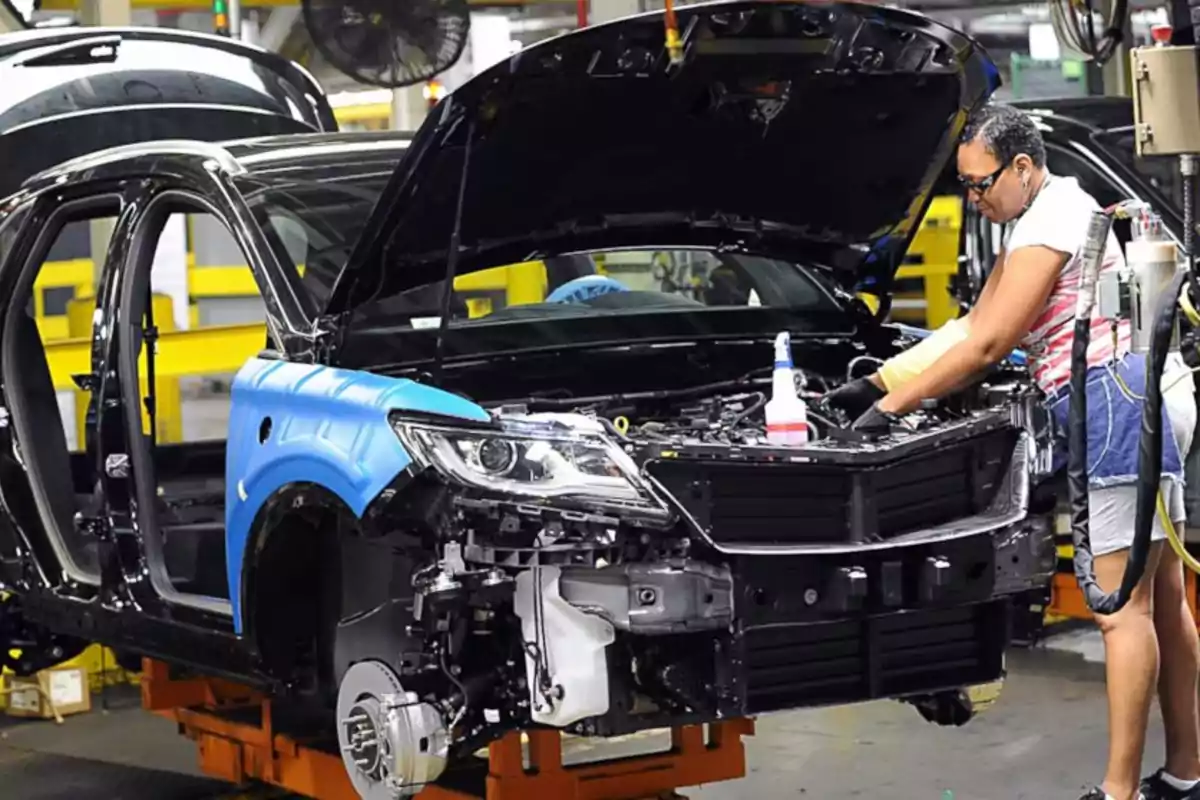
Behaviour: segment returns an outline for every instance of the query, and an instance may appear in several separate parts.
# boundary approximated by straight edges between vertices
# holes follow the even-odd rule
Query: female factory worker
[[[1096,201],[1071,178],[1051,174],[1045,167],[1046,149],[1035,124],[1022,111],[991,104],[970,121],[957,153],[958,173],[970,199],[987,219],[1006,226],[1003,248],[973,310],[883,366],[878,372],[830,394],[827,399],[858,416],[857,429],[886,427],[893,416],[915,410],[923,399],[941,397],[966,385],[1019,345],[1027,350],[1035,380],[1060,420],[1065,420],[1081,248]],[[1183,567],[1173,550],[1162,545],[1165,534],[1157,517],[1146,572],[1127,606],[1111,616],[1097,616],[1105,646],[1110,729],[1107,773],[1101,787],[1086,794],[1083,800],[1138,800],[1186,798],[1200,800],[1200,727],[1196,705],[1200,639],[1185,601]],[[1090,530],[1097,580],[1107,593],[1120,585],[1134,531],[1137,448],[1102,448],[1113,426],[1131,426],[1135,442],[1141,419],[1140,404],[1123,389],[1141,394],[1145,384],[1145,357],[1128,353],[1129,328],[1120,330],[1115,351],[1109,322],[1097,319],[1092,327],[1088,382],[1105,381],[1107,392],[1088,392]],[[1164,430],[1163,492],[1173,521],[1181,528],[1185,519],[1180,458],[1189,448],[1196,417],[1192,380],[1181,380],[1163,394],[1173,436]],[[1156,681],[1165,728],[1167,751],[1165,766],[1138,784],[1151,701]],[[1124,264],[1120,246],[1111,233],[1101,270],[1118,269]]]

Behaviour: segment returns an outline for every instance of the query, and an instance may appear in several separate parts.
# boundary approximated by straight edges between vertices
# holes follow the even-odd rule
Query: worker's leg
[[[1160,652],[1160,664],[1158,688],[1159,702],[1164,723],[1166,743],[1165,770],[1179,789],[1200,778],[1200,708],[1198,704],[1198,675],[1200,671],[1200,636],[1186,600],[1183,567],[1179,558],[1170,547],[1164,547],[1154,585],[1154,621]],[[1177,529],[1182,537],[1184,525],[1178,524]]]
[[[1095,616],[1104,639],[1109,713],[1109,757],[1103,788],[1114,800],[1136,800],[1150,709],[1158,678],[1159,654],[1153,615],[1154,581],[1159,565],[1162,543],[1161,539],[1152,544],[1145,572],[1125,607],[1114,614]],[[1104,592],[1112,592],[1121,584],[1128,558],[1128,548],[1106,552],[1105,544],[1114,539],[1112,522],[1129,518],[1129,486],[1091,491],[1089,495],[1092,539],[1097,555],[1094,562],[1097,581]],[[1131,529],[1120,538],[1131,539]]]
[[[1200,667],[1200,638],[1186,600],[1183,564],[1172,548],[1165,545],[1155,580],[1154,617],[1160,652],[1159,703],[1164,723],[1167,756],[1164,767],[1143,782],[1142,791],[1148,800],[1183,800],[1200,797],[1200,713],[1197,702],[1198,671]],[[1172,364],[1164,381],[1169,387],[1163,395],[1172,429],[1181,453],[1189,452],[1197,419],[1192,379],[1176,380],[1170,374],[1186,373],[1186,364]],[[1178,483],[1164,482],[1163,494],[1171,519],[1182,540],[1187,515],[1183,488]]]
[[[1171,546],[1165,546],[1155,582],[1154,615],[1160,653],[1159,700],[1164,722],[1167,754],[1164,778],[1178,790],[1200,779],[1200,713],[1197,700],[1198,671],[1200,667],[1200,636],[1186,600],[1183,564]],[[1164,398],[1171,429],[1180,452],[1188,454],[1193,443],[1197,412],[1193,382],[1185,365],[1172,354],[1164,379]],[[1183,487],[1173,482],[1164,482],[1163,497],[1171,520],[1182,542],[1186,525],[1186,505]]]
[[[1113,615],[1096,615],[1104,639],[1109,710],[1109,757],[1103,789],[1113,800],[1135,800],[1139,795],[1139,783],[1150,707],[1159,677],[1160,656],[1155,619],[1155,586],[1168,531],[1155,513],[1151,520],[1151,543],[1144,572],[1125,607]],[[1122,582],[1136,525],[1137,489],[1132,483],[1089,490],[1089,524],[1097,581],[1105,592],[1115,591]],[[1106,382],[1097,384],[1109,399],[1107,426],[1089,424],[1089,449],[1097,444],[1095,468],[1089,463],[1089,478],[1128,478],[1136,473],[1136,452],[1126,445],[1135,429],[1140,438],[1140,423],[1133,429],[1133,410],[1141,411],[1136,400]],[[1188,430],[1195,422],[1195,405],[1188,392],[1173,388],[1163,394],[1169,426],[1164,432],[1164,465],[1177,470],[1177,452],[1186,452],[1192,438]],[[1182,498],[1173,493],[1174,483],[1164,477],[1159,488],[1182,506]],[[1089,423],[1105,421],[1105,415],[1089,414]],[[1125,362],[1132,373],[1139,366],[1136,359]]]

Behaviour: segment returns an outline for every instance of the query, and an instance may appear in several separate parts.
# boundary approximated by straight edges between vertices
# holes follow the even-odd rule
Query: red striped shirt
[[[1010,228],[1005,239],[1005,250],[1008,255],[1025,246],[1045,246],[1070,256],[1059,275],[1043,310],[1021,342],[1029,357],[1032,374],[1039,387],[1049,395],[1062,389],[1069,380],[1076,308],[1082,265],[1080,257],[1091,215],[1099,206],[1093,198],[1081,189],[1075,179],[1049,175],[1027,211]],[[1094,306],[1087,358],[1089,366],[1097,366],[1119,357],[1128,351],[1132,339],[1128,321],[1121,322],[1115,332],[1110,322],[1098,317]],[[1126,267],[1118,239],[1110,231],[1100,270],[1100,275]]]

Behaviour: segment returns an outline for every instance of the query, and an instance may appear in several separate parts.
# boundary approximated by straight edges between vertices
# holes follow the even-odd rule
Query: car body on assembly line
[[[912,415],[885,437],[864,439],[815,398],[910,341],[853,298],[856,284],[889,282],[970,112],[996,88],[996,70],[971,40],[919,15],[852,3],[735,2],[679,9],[687,55],[670,66],[660,13],[620,20],[542,42],[479,75],[442,101],[415,137],[316,135],[225,143],[153,142],[82,156],[31,178],[2,207],[0,365],[7,422],[0,430],[7,626],[46,649],[89,639],[268,688],[336,730],[352,781],[365,797],[405,796],[502,732],[537,724],[597,735],[883,697],[923,700],[1002,677],[1013,600],[1046,588],[1055,567],[1049,501],[1038,493],[1048,441],[1025,373],[1005,366],[968,391]],[[238,243],[263,295],[270,338],[233,380],[227,440],[176,445],[157,443],[142,418],[155,399],[136,377],[154,330],[147,300],[157,238],[168,215],[199,208],[217,217]],[[60,426],[25,310],[41,249],[57,226],[102,214],[117,217],[94,318],[85,451],[74,455],[42,432]],[[812,400],[812,440],[792,449],[767,444],[762,410],[771,389],[774,337],[790,333],[800,393]],[[193,546],[184,566],[219,562],[219,570],[175,570],[171,549]]]

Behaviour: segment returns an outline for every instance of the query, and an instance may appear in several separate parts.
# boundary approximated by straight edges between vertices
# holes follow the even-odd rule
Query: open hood
[[[274,134],[336,130],[336,122],[322,89],[304,69],[277,55],[230,38],[169,29],[84,27],[29,30],[0,36],[0,196],[14,192],[27,177],[66,160],[109,147],[157,139],[198,139],[216,141]]]
[[[650,13],[580,30],[533,45],[467,82],[437,106],[414,138],[331,295],[327,311],[333,315],[382,297],[442,279],[463,185],[459,273],[567,252],[645,246],[724,247],[829,266],[845,286],[871,277],[889,284],[969,114],[999,85],[998,73],[986,54],[970,38],[923,16],[867,4],[765,1],[692,5],[677,12],[685,52],[681,65],[669,64],[662,13]]]

